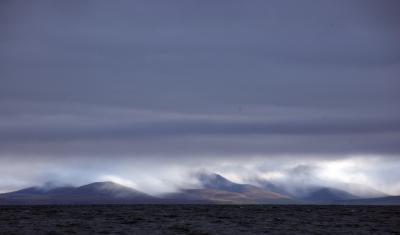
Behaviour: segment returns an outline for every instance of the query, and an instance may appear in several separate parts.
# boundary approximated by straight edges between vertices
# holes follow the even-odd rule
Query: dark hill
[[[114,204],[137,203],[153,203],[158,201],[159,199],[146,194],[131,188],[127,187],[111,182],[97,182],[79,187],[64,187],[49,189],[45,189],[38,187],[34,187],[20,190],[8,193],[0,194],[0,204]]]
[[[323,187],[313,191],[305,197],[302,199],[311,202],[315,202],[328,203],[342,200],[357,199],[358,197],[343,190],[332,188],[327,187]]]

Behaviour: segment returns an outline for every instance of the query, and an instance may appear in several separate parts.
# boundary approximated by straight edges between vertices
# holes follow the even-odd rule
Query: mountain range
[[[291,195],[285,193],[285,190],[271,183],[258,184],[258,186],[250,184],[242,184],[233,182],[218,174],[211,174],[201,173],[196,175],[200,184],[199,188],[182,189],[177,192],[157,196],[153,196],[139,191],[135,189],[112,182],[97,182],[77,187],[32,187],[12,192],[0,194],[0,205],[23,205],[46,204],[400,204],[400,196],[386,196],[374,198],[362,198],[351,193],[340,189],[325,187],[316,187],[311,190],[305,195],[298,197]]]

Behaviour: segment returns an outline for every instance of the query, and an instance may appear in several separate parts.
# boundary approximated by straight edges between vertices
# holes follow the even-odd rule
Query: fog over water
[[[357,190],[355,184],[365,185],[389,194],[400,194],[400,27],[400,2],[396,0],[365,0],[313,1],[309,0],[233,1],[158,0],[118,1],[89,0],[77,1],[0,1],[0,193],[47,182],[58,185],[69,184],[78,185],[101,180],[111,180],[154,194],[173,191],[183,187],[197,187],[192,174],[199,171],[216,172],[238,182],[255,183],[261,178],[295,191],[295,185],[322,185]]]

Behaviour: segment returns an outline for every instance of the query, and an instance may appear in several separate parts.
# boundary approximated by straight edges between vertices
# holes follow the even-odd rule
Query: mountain
[[[331,203],[337,201],[355,199],[356,199],[360,198],[346,191],[334,188],[327,187],[323,187],[314,190],[310,192],[307,196],[303,197],[302,199],[309,202],[324,203]]]
[[[78,203],[85,203],[83,204],[92,203],[96,204],[99,203],[122,203],[120,204],[129,203],[142,203],[153,202],[156,198],[134,189],[111,182],[97,182],[93,183],[79,187],[69,192],[67,192],[57,196],[55,199],[57,202]]]
[[[78,187],[63,187],[50,189],[35,187],[28,188],[8,193],[0,194],[0,204],[115,204],[138,203],[153,203],[158,201],[159,199],[146,194],[131,188],[127,187],[111,182],[98,182]]]
[[[341,184],[339,188],[328,187],[320,186],[304,186],[298,185],[294,187],[286,187],[278,184],[278,185],[266,180],[257,178],[252,180],[254,183],[264,189],[282,194],[287,195],[292,198],[296,198],[299,200],[303,200],[308,203],[312,202],[317,203],[331,203],[335,201],[346,200],[358,199],[365,198],[378,198],[390,196],[373,188],[364,185],[358,184]],[[291,191],[286,190],[287,188],[291,188]]]
[[[167,198],[171,200],[180,200],[198,202],[221,203],[236,203],[241,204],[246,203],[259,204],[257,203],[266,204],[294,204],[293,200],[286,196],[278,193],[268,191],[256,186],[248,184],[241,184],[230,181],[222,176],[217,174],[213,174],[199,173],[197,176],[202,188],[198,189],[185,189],[177,193],[167,195]]]
[[[371,198],[361,199],[345,200],[337,202],[338,204],[351,205],[400,205],[400,196],[385,196],[387,197]]]
[[[284,198],[289,198],[286,196],[278,193],[272,192],[250,184],[241,184],[230,181],[222,176],[214,173],[210,174],[202,173],[198,175],[198,179],[203,188],[221,190],[230,192],[234,192],[246,194],[260,194],[262,193],[265,197],[273,199]]]

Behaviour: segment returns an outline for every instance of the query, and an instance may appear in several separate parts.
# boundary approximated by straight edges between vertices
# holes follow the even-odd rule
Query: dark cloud
[[[3,8],[7,9],[1,30],[1,70],[2,84],[0,92],[2,100],[53,100],[65,102],[121,105],[154,109],[165,108],[177,110],[208,110],[211,106],[261,104],[304,106],[348,106],[352,107],[389,104],[395,106],[398,99],[399,48],[400,32],[393,22],[399,21],[398,14],[387,9],[398,6],[397,1],[356,1],[332,3],[328,1],[315,2],[273,1],[266,3],[262,1],[221,3],[201,2],[196,1],[167,3],[142,1],[113,3],[88,1],[67,3],[45,1],[38,3],[3,2]]]
[[[199,135],[292,135],[297,136],[318,135],[363,134],[400,133],[400,120],[384,120],[373,122],[369,121],[335,122],[333,123],[317,121],[309,122],[264,122],[254,121],[250,122],[223,120],[172,120],[174,121],[154,122],[141,122],[132,124],[118,125],[103,125],[100,127],[87,126],[67,127],[56,127],[50,128],[42,127],[28,127],[3,130],[0,136],[1,141],[21,142],[28,141],[59,141],[82,140],[102,140],[125,139],[150,138],[156,138],[172,136]]]

